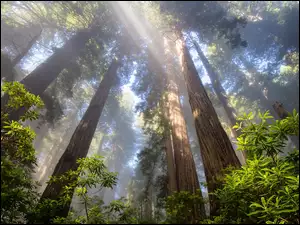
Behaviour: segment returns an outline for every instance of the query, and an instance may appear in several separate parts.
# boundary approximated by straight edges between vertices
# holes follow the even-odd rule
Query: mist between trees
[[[1,223],[243,223],[299,223],[299,174],[299,135],[299,2],[294,1],[113,1],[1,1],[1,205]]]

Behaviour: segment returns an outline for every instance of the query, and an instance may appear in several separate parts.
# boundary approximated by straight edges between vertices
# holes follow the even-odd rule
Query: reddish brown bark
[[[229,120],[230,121],[231,131],[235,139],[240,135],[240,132],[232,128],[236,123],[236,119],[234,114],[235,110],[231,107],[230,106],[224,89],[221,84],[219,79],[219,75],[217,73],[213,68],[206,57],[205,56],[197,42],[193,39],[193,43],[200,58],[204,66],[211,81],[214,91],[222,105]],[[245,162],[246,158],[246,151],[242,151],[243,156],[244,158],[243,162]]]
[[[196,193],[196,190],[200,188],[195,164],[191,150],[188,136],[187,132],[186,121],[185,121],[180,101],[180,97],[178,85],[178,81],[176,78],[175,72],[173,68],[173,62],[170,54],[166,53],[165,54],[167,65],[167,99],[169,110],[169,118],[171,129],[172,136],[172,140],[174,151],[175,167],[177,183],[177,187],[178,191],[188,191],[191,193]],[[205,214],[204,204],[195,207],[194,218],[190,219],[195,220],[199,217],[199,213],[202,218]]]
[[[82,30],[77,32],[62,48],[56,50],[45,62],[41,64],[33,71],[20,82],[32,93],[36,95],[41,95],[46,89],[57,77],[62,70],[74,59],[78,56],[80,52],[85,46],[87,42],[92,36],[92,32],[89,30]]]
[[[169,126],[168,128],[164,128],[166,129],[165,134],[165,145],[166,153],[167,167],[168,181],[168,185],[169,195],[171,195],[173,193],[178,191],[176,175],[175,163],[174,158],[174,150],[172,145],[171,132],[169,129]],[[167,122],[169,119],[169,108],[167,100],[166,102],[165,100],[166,104],[167,105],[163,106],[164,116]]]
[[[114,60],[106,73],[90,103],[88,108],[72,136],[68,146],[57,164],[52,175],[53,176],[57,176],[61,175],[70,170],[75,170],[78,168],[78,164],[76,162],[77,159],[86,157],[86,156],[100,117],[105,103],[107,99],[110,90],[117,78],[117,70],[119,66],[119,62]],[[62,189],[65,184],[57,183],[48,184],[41,198],[41,199],[57,199]],[[67,204],[64,209],[56,213],[56,216],[60,216],[64,217],[67,215],[70,205],[71,204]],[[44,222],[48,222],[50,218],[45,218]]]
[[[221,174],[223,169],[227,168],[229,166],[240,167],[240,163],[235,153],[231,143],[219,120],[212,104],[198,75],[197,71],[190,55],[184,41],[182,33],[179,30],[178,34],[179,38],[177,41],[177,46],[181,67],[183,73],[189,96],[189,100],[195,121],[195,125],[199,141],[202,158],[209,192],[211,193],[216,190],[217,186],[216,181],[216,176]],[[210,201],[211,215],[216,215],[217,205],[216,199],[212,196],[210,196]]]
[[[178,87],[174,81],[170,81],[168,92],[169,113],[169,117],[171,126],[175,161],[177,178],[177,186],[179,191],[190,191],[195,194],[197,188],[199,190],[199,184],[194,163],[193,157],[191,152],[188,138],[187,134],[186,125],[183,115],[179,98]]]

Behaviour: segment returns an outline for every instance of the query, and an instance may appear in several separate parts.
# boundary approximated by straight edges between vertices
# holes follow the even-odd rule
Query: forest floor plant
[[[40,98],[26,91],[23,85],[17,82],[5,82],[1,87],[1,92],[6,92],[9,96],[9,100],[4,111],[1,110],[1,123],[2,127],[1,132],[1,223],[21,223],[23,222],[28,211],[32,210],[33,204],[37,198],[36,186],[31,177],[31,173],[33,170],[33,166],[36,165],[35,149],[33,147],[32,143],[35,137],[35,133],[28,127],[24,127],[21,122],[27,120],[35,120],[38,116],[38,112],[34,109],[29,110],[21,119],[21,121],[10,121],[7,114],[24,106],[29,108],[32,107],[41,108],[43,104]]]

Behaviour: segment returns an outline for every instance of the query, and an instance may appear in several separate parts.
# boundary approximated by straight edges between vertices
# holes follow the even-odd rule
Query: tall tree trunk
[[[26,56],[29,51],[39,38],[42,32],[42,31],[41,29],[40,33],[33,37],[29,42],[25,49],[18,55],[12,60],[12,65],[14,66],[18,64],[22,59],[25,55]]]
[[[174,154],[173,141],[171,128],[170,123],[170,105],[168,99],[168,97],[164,95],[159,103],[162,111],[162,115],[166,125],[164,128],[164,139],[166,155],[167,167],[168,185],[168,194],[170,195],[175,192],[179,191],[177,178],[175,161]],[[162,94],[164,91],[164,87],[166,86],[165,79],[163,79],[167,77],[166,71],[162,68],[161,62],[168,63],[164,59],[166,49],[161,48],[159,51],[152,46],[158,46],[158,41],[159,40],[155,39],[155,44],[149,47],[149,55],[148,64],[149,62],[148,69],[155,74],[159,74],[159,77],[157,77],[159,90]],[[160,76],[163,74],[165,76]]]
[[[169,127],[169,118],[170,118],[169,111],[169,105],[167,99],[164,99],[164,102],[162,106],[162,109],[165,121],[168,123],[168,126],[165,127],[165,145],[166,157],[167,165],[168,185],[168,194],[170,195],[178,191],[177,183],[176,174],[174,155],[174,150],[172,144],[172,136],[171,131]]]
[[[152,187],[149,187],[149,191],[148,189],[146,198],[145,207],[145,219],[149,221],[152,220],[152,189],[151,191]]]
[[[273,105],[274,110],[275,110],[278,115],[280,119],[283,119],[287,117],[289,113],[285,109],[283,106],[283,104],[276,101]],[[299,136],[290,136],[290,138],[293,143],[298,150],[299,148]]]
[[[80,51],[84,48],[87,42],[92,36],[92,30],[81,30],[68,41],[63,47],[59,49],[51,56],[44,62],[38,66],[38,67],[22,80],[19,82],[25,85],[27,90],[33,94],[41,96],[42,94],[47,88],[57,77],[63,69],[67,67],[70,62],[79,55]],[[9,120],[19,120],[20,116],[24,115],[24,113],[29,109],[23,107],[9,114]],[[1,99],[1,109],[3,110],[8,100],[8,96],[4,95]]]
[[[200,188],[195,164],[192,153],[190,147],[185,120],[184,119],[179,97],[179,93],[177,84],[173,81],[170,81],[170,86],[168,90],[168,101],[170,105],[169,111],[171,127],[172,135],[172,139],[174,151],[176,178],[178,191],[188,191],[192,193],[196,193],[196,190]],[[200,216],[205,216],[205,210],[204,205],[200,205],[199,208],[195,208],[195,217],[190,219],[197,219],[200,212]]]
[[[61,158],[56,166],[52,176],[57,176],[61,175],[70,170],[75,170],[78,168],[78,164],[76,162],[77,159],[86,157],[91,142],[100,117],[104,106],[111,88],[115,82],[117,78],[117,70],[120,64],[118,61],[114,60],[111,64],[109,68],[101,82],[94,96],[91,101],[89,106],[72,136],[69,144]],[[41,198],[41,199],[57,199],[62,189],[65,184],[56,183],[54,184],[48,184]],[[61,216],[63,217],[67,216],[70,205],[70,203],[65,205],[64,209],[56,212],[56,216]],[[46,217],[44,222],[49,222],[50,217]]]
[[[186,124],[183,115],[180,102],[178,88],[177,84],[172,80],[169,85],[168,92],[169,111],[169,115],[172,134],[175,162],[176,166],[177,182],[177,186],[180,191],[191,191],[193,194],[199,187],[199,183],[197,177],[196,170],[192,170],[195,169],[193,157],[190,148],[186,127]],[[187,167],[192,166],[189,168]]]
[[[214,91],[216,94],[223,107],[230,122],[231,130],[232,134],[233,134],[235,139],[238,139],[237,138],[241,133],[232,128],[236,123],[235,112],[235,110],[231,107],[230,107],[226,93],[220,82],[219,77],[217,73],[210,64],[208,60],[205,56],[203,52],[198,44],[194,39],[193,43],[202,62],[206,70],[212,84]],[[240,160],[243,165],[245,163],[246,155],[246,151],[236,151],[236,154],[242,154],[244,158],[244,160]]]
[[[16,75],[16,71],[15,73],[10,57],[6,54],[1,51],[1,79],[5,78],[4,79],[9,82],[14,81]],[[5,103],[2,103],[3,96],[1,99],[1,110],[3,110],[2,105]]]
[[[196,193],[196,190],[200,188],[195,164],[191,150],[188,136],[187,132],[186,121],[185,121],[180,101],[180,97],[178,85],[178,81],[176,78],[175,71],[173,70],[171,56],[170,54],[166,53],[165,55],[167,63],[167,99],[169,110],[169,118],[171,127],[172,139],[174,151],[175,167],[178,191],[188,191],[191,193]],[[195,220],[199,219],[199,215],[203,218],[205,215],[205,209],[203,204],[195,206],[194,216],[190,220]]]
[[[207,182],[208,190],[211,193],[217,189],[216,176],[221,174],[223,169],[227,168],[229,166],[240,167],[240,163],[235,153],[231,143],[219,120],[212,104],[198,75],[197,71],[186,46],[181,31],[178,32],[179,39],[176,44],[179,52],[179,57],[181,66],[188,92],[190,103],[195,121],[196,130],[199,141],[205,172]],[[217,206],[216,197],[210,196],[210,208],[211,215],[216,215]]]
[[[174,154],[172,144],[171,135],[169,132],[166,136],[165,141],[166,153],[167,165],[168,183],[169,195],[173,194],[173,193],[178,191],[176,175],[175,165],[174,158]]]

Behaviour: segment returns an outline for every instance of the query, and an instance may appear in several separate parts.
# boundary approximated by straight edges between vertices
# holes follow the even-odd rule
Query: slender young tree
[[[200,79],[194,64],[186,46],[181,30],[177,30],[178,39],[176,43],[180,61],[181,69],[183,73],[189,96],[189,100],[195,121],[196,130],[199,141],[204,168],[207,182],[208,192],[212,193],[217,188],[216,181],[216,176],[221,174],[222,170],[229,166],[240,167],[240,163],[235,153],[231,143],[219,120],[214,108],[208,96]],[[211,215],[216,215],[217,203],[215,197],[210,196],[210,201]]]
[[[80,158],[86,157],[91,142],[100,117],[105,103],[111,88],[117,80],[117,70],[120,65],[120,62],[114,59],[99,86],[93,98],[92,99],[88,108],[72,136],[69,144],[65,151],[61,157],[53,172],[52,176],[58,176],[70,170],[76,170],[78,167],[76,160]],[[65,184],[57,183],[48,184],[40,200],[47,199],[57,199],[62,189]],[[55,213],[57,217],[60,216],[64,217],[67,216],[71,202],[68,203],[70,204],[66,204],[63,209]],[[50,219],[47,215],[43,220],[48,223]]]

